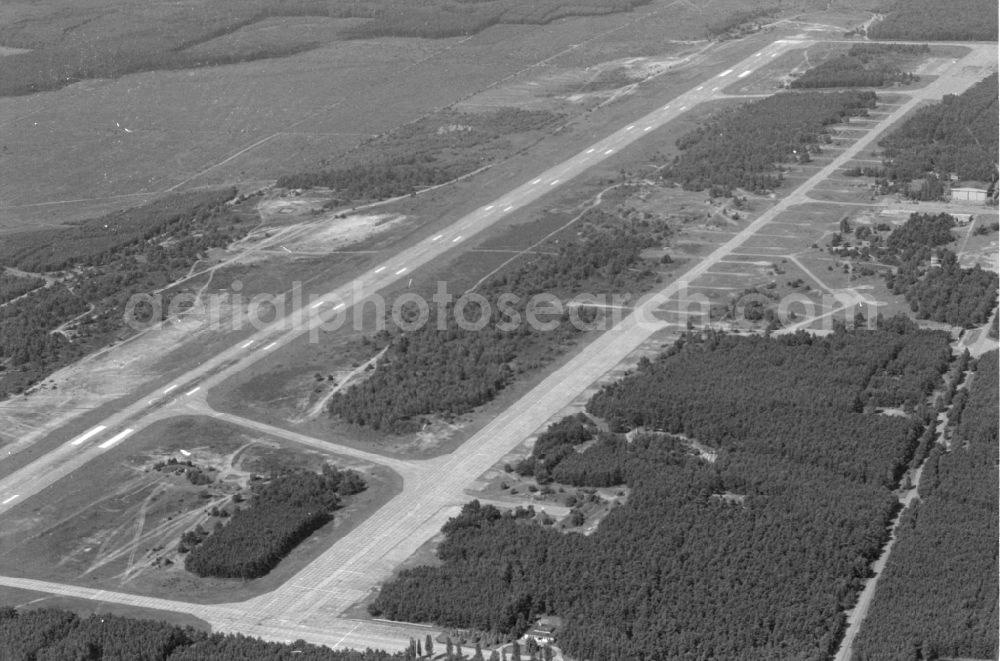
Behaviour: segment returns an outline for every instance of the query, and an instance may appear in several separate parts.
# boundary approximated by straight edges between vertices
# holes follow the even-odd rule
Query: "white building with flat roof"
[[[987,189],[983,187],[968,185],[964,186],[951,187],[951,201],[956,202],[964,202],[984,204],[987,198]]]

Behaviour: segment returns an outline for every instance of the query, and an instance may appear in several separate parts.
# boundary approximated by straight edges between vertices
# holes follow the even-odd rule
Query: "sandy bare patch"
[[[329,214],[315,222],[310,231],[282,244],[283,247],[293,252],[323,253],[342,249],[348,246],[367,240],[396,227],[406,221],[406,216],[399,214],[346,214]]]

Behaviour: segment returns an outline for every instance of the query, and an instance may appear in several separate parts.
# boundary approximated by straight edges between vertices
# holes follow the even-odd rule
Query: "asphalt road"
[[[0,577],[0,584],[50,593],[188,613],[208,621],[216,629],[280,640],[303,639],[332,646],[400,648],[428,630],[419,626],[344,618],[342,613],[390,576],[396,566],[433,535],[467,498],[464,488],[638,347],[654,332],[667,324],[656,315],[679,293],[790,207],[808,201],[807,193],[872,143],[886,129],[920,103],[964,90],[985,74],[973,73],[979,66],[996,66],[996,44],[975,49],[952,66],[952,75],[939,77],[924,89],[906,92],[911,97],[839,156],[667,287],[642,298],[628,317],[586,347],[449,455],[426,461],[401,461],[348,448],[227,414],[211,413],[234,423],[277,434],[290,440],[390,466],[404,477],[403,491],[273,592],[240,603],[203,605],[10,577]],[[324,322],[319,312],[336,313],[401,279],[514,210],[536,200],[665,123],[703,102],[720,96],[725,85],[743,77],[788,48],[803,44],[793,40],[781,40],[589,147],[454,223],[445,231],[406,249],[347,285],[312,302],[302,326],[291,330],[280,322],[235,345],[160,390],[113,415],[97,426],[0,481],[0,514],[119,443],[123,443],[149,423],[175,412],[204,408],[203,392]]]

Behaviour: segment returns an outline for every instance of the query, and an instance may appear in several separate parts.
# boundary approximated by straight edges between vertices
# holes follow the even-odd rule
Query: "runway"
[[[641,345],[651,334],[668,325],[656,313],[791,207],[810,201],[806,194],[875,142],[885,130],[924,101],[963,91],[978,78],[960,75],[963,68],[996,58],[996,44],[973,49],[953,66],[954,76],[941,76],[923,89],[906,92],[910,97],[837,157],[670,284],[639,299],[630,315],[592,342],[450,454],[430,460],[408,461],[388,458],[282,430],[236,416],[211,412],[201,399],[207,390],[324,322],[323,311],[343,311],[474,236],[506,214],[535,201],[700,103],[717,97],[717,89],[748,74],[788,48],[803,46],[803,41],[779,40],[724,72],[640,118],[461,219],[446,230],[403,251],[358,277],[356,282],[328,293],[309,312],[301,328],[281,329],[278,322],[121,411],[0,482],[0,515],[111,447],[123,444],[149,424],[176,409],[194,408],[237,424],[281,435],[289,440],[387,465],[403,476],[403,491],[343,537],[275,591],[243,602],[218,605],[203,605],[10,577],[0,577],[0,584],[49,593],[187,613],[208,621],[214,629],[280,640],[302,639],[338,647],[378,647],[397,650],[428,630],[420,626],[345,618],[342,613],[389,577],[398,564],[432,536],[468,497],[464,492],[467,486]]]

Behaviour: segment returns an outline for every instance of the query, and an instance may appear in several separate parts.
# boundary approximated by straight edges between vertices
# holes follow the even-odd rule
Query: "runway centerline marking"
[[[253,344],[255,342],[252,340],[250,340],[239,346],[241,347],[239,348],[247,348]],[[172,389],[177,386],[175,386],[171,387],[171,391]]]
[[[200,386],[196,386],[196,387],[190,390],[185,393],[186,396],[190,396],[197,392],[199,389],[200,391]]]
[[[98,434],[107,428],[103,424],[96,427],[83,434],[71,442],[71,445],[79,445],[83,443],[90,438]]]
[[[178,387],[178,383],[170,386],[163,391],[164,394],[167,394],[174,390]]]
[[[380,266],[374,270],[374,273],[379,273],[385,270],[387,268],[384,266]]]
[[[19,497],[19,494],[16,494],[4,500],[0,504],[4,505],[8,504]]]
[[[134,429],[128,428],[109,439],[103,443],[101,443],[98,447],[102,449],[107,449],[119,442],[134,432]]]
[[[403,267],[395,272],[395,275],[400,275],[404,273],[407,269],[407,267]]]
[[[276,346],[277,342],[273,342],[263,347],[262,351],[266,351]]]
[[[453,243],[459,242],[462,238],[462,236],[460,235],[458,236],[457,236],[453,239],[452,240]]]
[[[433,241],[437,241],[444,237],[442,236],[444,235],[440,234],[435,236],[430,240]]]
[[[732,73],[732,69],[727,69],[718,75],[718,77],[722,77],[726,76],[731,73]]]

